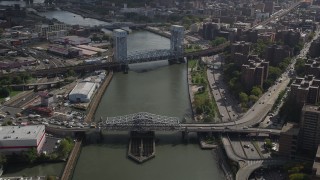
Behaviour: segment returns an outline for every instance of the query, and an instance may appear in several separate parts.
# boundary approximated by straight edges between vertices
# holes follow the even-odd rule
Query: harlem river
[[[142,164],[138,164],[127,158],[127,148],[129,137],[128,132],[104,132],[102,137],[94,133],[87,135],[87,142],[83,147],[73,175],[74,180],[100,179],[143,180],[174,180],[178,179],[195,180],[224,179],[223,174],[219,169],[214,153],[209,150],[201,150],[197,142],[197,138],[195,134],[191,134],[188,143],[182,141],[181,133],[177,132],[156,132],[156,157]],[[130,65],[130,70],[128,74],[120,73],[115,73],[113,78],[102,99],[96,113],[95,120],[98,121],[107,117],[123,115],[139,112],[148,112],[161,115],[173,116],[181,118],[190,116],[191,109],[188,92],[187,77],[187,64],[168,65],[168,61],[161,61],[159,62]],[[161,36],[145,31],[136,31],[128,35],[128,52],[138,51],[152,49],[166,49],[170,48],[170,40]],[[39,175],[50,174],[59,176],[62,170],[64,164],[60,163],[56,164],[50,164],[43,166],[36,166],[20,170],[16,170],[12,175],[22,174],[27,175]],[[53,17],[61,21],[68,23],[72,19],[78,16],[63,10],[63,18],[59,19],[61,11],[55,11],[53,12],[41,13],[49,18]],[[85,18],[78,21],[86,21]],[[84,25],[90,22],[83,22]],[[95,21],[94,25],[99,22]]]

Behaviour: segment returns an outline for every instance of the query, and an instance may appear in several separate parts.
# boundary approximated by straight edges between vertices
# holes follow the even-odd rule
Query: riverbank
[[[197,122],[216,122],[217,120],[217,116],[220,112],[217,112],[217,106],[216,106],[214,98],[210,92],[210,89],[208,83],[206,72],[206,65],[201,62],[201,60],[189,60],[188,63],[188,78],[189,94],[191,102],[192,109],[194,116],[194,120]]]
[[[67,162],[62,174],[61,179],[62,180],[69,180],[72,176],[74,170],[79,156],[80,156],[82,141],[82,139],[76,141],[73,149],[70,154]]]
[[[86,116],[84,121],[88,123],[90,123],[92,120],[94,116],[98,106],[100,103],[101,99],[105,92],[105,91],[110,83],[112,79],[113,75],[113,71],[110,71],[106,77],[104,81],[100,87],[97,91],[88,108],[88,112]]]
[[[148,26],[145,28],[144,29],[155,34],[159,35],[163,37],[169,38],[170,40],[171,34],[171,33],[163,31],[157,28]]]
[[[112,22],[112,20],[108,19],[105,18],[100,15],[95,14],[95,13],[90,11],[86,11],[79,9],[70,8],[63,6],[58,7],[62,10],[66,11],[82,16],[84,18],[90,18],[106,22]]]

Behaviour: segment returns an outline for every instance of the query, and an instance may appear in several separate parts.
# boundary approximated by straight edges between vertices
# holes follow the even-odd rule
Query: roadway
[[[270,17],[270,18],[255,25],[250,28],[249,28],[245,30],[253,29],[259,26],[263,26],[266,25],[272,21],[275,20],[279,19],[284,16],[291,12],[293,10],[300,5],[301,2],[296,2],[298,3],[295,3],[287,9],[282,12],[281,13]]]
[[[174,54],[170,56],[166,55],[157,57],[147,57],[143,59],[135,60],[137,59],[132,59],[132,61],[107,62],[103,63],[93,64],[83,64],[72,66],[55,67],[55,65],[51,66],[50,65],[50,69],[32,69],[28,72],[32,75],[39,76],[48,76],[48,75],[64,73],[70,70],[79,71],[90,71],[109,68],[118,67],[121,65],[125,65],[129,64],[146,62],[150,62],[168,59],[169,57],[175,58]],[[226,43],[221,45],[214,48],[210,48],[202,50],[186,53],[184,53],[181,57],[193,58],[194,57],[209,56],[220,52],[224,50],[229,44],[230,43]],[[5,75],[18,74],[22,72],[9,72],[11,73],[0,74],[0,76]]]
[[[234,148],[228,136],[222,136],[222,143],[225,149],[228,158],[238,163],[240,168],[239,169],[236,175],[236,180],[244,180],[249,179],[249,176],[257,169],[263,166],[280,165],[281,165],[287,162],[283,159],[279,159],[269,158],[267,159],[263,158],[259,158],[257,155],[257,158],[247,158],[241,157],[236,153],[238,150]]]

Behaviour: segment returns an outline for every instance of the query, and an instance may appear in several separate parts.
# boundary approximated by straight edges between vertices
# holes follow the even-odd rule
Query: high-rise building
[[[123,30],[119,29],[115,29],[113,32],[114,44],[114,57],[115,61],[125,61],[127,58],[127,32]]]
[[[320,180],[320,145],[318,145],[318,147],[314,161],[312,169],[312,177],[313,175],[312,179],[315,180]]]
[[[264,61],[260,59],[257,57],[255,57],[255,59],[251,57],[251,58],[252,59],[248,60],[248,64],[243,64],[241,68],[241,82],[244,84],[246,91],[250,91],[254,85],[262,88],[264,81],[267,78],[268,74],[269,62]]]
[[[285,58],[290,57],[293,55],[293,49],[288,46],[272,45],[268,47],[267,47],[265,51],[265,57],[266,61],[269,61],[271,65],[275,66],[277,65],[285,59]]]
[[[286,123],[282,128],[280,133],[279,144],[279,155],[290,158],[294,158],[296,154],[298,142],[299,129],[298,124],[294,123]]]
[[[252,43],[243,41],[239,41],[234,43],[231,45],[231,57],[234,57],[235,53],[240,53],[244,55],[249,55]]]
[[[314,59],[310,59],[306,60],[305,65],[305,70],[306,74],[315,76],[316,78],[320,78],[320,57]]]
[[[297,105],[301,107],[305,104],[314,104],[318,102],[319,100],[319,91],[320,81],[319,79],[315,79],[314,76],[310,75],[309,75],[304,78],[296,78],[294,82],[291,85],[290,97],[293,101],[293,102],[297,103]]]
[[[309,49],[309,54],[311,58],[319,57],[320,55],[320,38],[319,38],[315,40],[311,43],[311,45]]]
[[[274,2],[271,0],[267,0],[269,1],[264,2],[265,6],[264,8],[264,12],[266,12],[270,14],[270,15],[273,14],[274,10]]]
[[[304,105],[302,109],[302,112],[300,124],[300,129],[301,127],[299,138],[300,138],[299,149],[300,149],[307,152],[312,153],[316,152],[317,148],[320,143],[320,130],[319,132],[320,124],[320,109],[318,106],[308,105]]]

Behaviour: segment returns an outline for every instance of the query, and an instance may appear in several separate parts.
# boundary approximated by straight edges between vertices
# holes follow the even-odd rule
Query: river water
[[[98,135],[93,133],[87,136],[87,144],[83,147],[73,175],[73,180],[101,179],[124,180],[128,179],[135,180],[175,180],[179,179],[192,180],[201,180],[224,179],[223,175],[219,169],[212,151],[208,150],[201,150],[197,142],[196,134],[190,134],[190,139],[188,143],[183,142],[180,133],[176,132],[164,132],[160,133],[156,132],[156,157],[142,164],[137,164],[126,157],[126,153],[129,135],[128,132],[103,132],[102,138],[97,137]],[[108,116],[115,116],[139,112],[146,112],[182,118],[190,115],[191,109],[188,95],[187,76],[187,68],[186,64],[169,65],[167,61],[161,61],[159,62],[130,65],[130,70],[128,74],[119,73],[115,73],[113,78],[102,99],[95,116],[96,121]],[[132,32],[128,37],[128,52],[140,50],[155,49],[169,49],[169,39],[160,36],[146,31]],[[52,174],[60,174],[63,163],[50,165],[41,169],[41,166],[34,166],[33,169],[25,169],[21,171],[16,170],[15,174],[35,175]],[[42,13],[49,18],[61,16],[61,11],[56,11],[52,12]],[[69,16],[65,14],[62,20],[67,23],[77,15],[68,12]],[[49,171],[55,168],[54,172]]]
[[[183,143],[181,139],[181,134],[177,132],[165,133],[156,133],[157,142],[156,145],[156,157],[146,163],[139,165],[126,157],[127,146],[129,137],[128,132],[104,132],[102,141],[98,141],[95,135],[89,137],[90,145],[83,147],[80,157],[73,176],[73,180],[83,180],[92,178],[97,179],[104,179],[161,180],[174,180],[178,179],[195,180],[224,179],[218,168],[214,156],[210,150],[201,150],[197,142],[197,138],[195,134],[192,135],[188,144]],[[96,120],[100,120],[101,117],[122,115],[144,111],[161,115],[174,116],[181,118],[190,115],[190,103],[188,98],[187,75],[187,68],[186,64],[174,65],[168,65],[167,61],[153,63],[147,63],[130,66],[129,74],[115,73],[113,79],[105,93],[99,106],[96,113]],[[149,32],[143,31],[131,33],[128,38],[128,51],[132,51],[148,49],[162,49],[169,48],[169,40]]]

